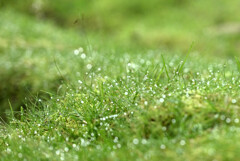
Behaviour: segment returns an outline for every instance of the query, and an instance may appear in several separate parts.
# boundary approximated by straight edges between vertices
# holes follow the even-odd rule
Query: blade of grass
[[[185,58],[183,62],[182,63],[179,68],[178,73],[181,73],[186,62],[192,50],[194,43],[193,41],[192,43]]]
[[[168,78],[168,82],[170,79],[166,66],[165,61],[165,60],[163,56],[164,55],[161,55],[163,63],[163,66],[165,69],[166,74]]]
[[[235,59],[237,66],[239,73],[240,71],[240,61],[235,55]]]
[[[10,100],[8,100],[9,106],[11,111],[12,119],[14,119],[14,114],[12,106]]]
[[[161,71],[160,71],[158,76],[157,77],[156,81],[158,82],[158,81],[162,74],[164,70],[164,65],[161,69]]]

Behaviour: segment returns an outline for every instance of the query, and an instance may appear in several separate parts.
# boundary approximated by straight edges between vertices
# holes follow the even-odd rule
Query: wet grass
[[[123,44],[132,42],[131,38],[121,44],[119,40],[127,40],[115,35],[118,39],[108,40],[109,36],[103,37],[91,31],[88,36],[73,29],[60,28],[49,21],[37,20],[30,16],[8,8],[0,10],[0,75],[0,103],[1,113],[6,113],[7,121],[2,120],[0,128],[0,160],[158,160],[206,160],[213,161],[238,160],[240,147],[239,141],[239,113],[240,99],[239,58],[236,53],[237,49],[230,42],[238,43],[237,36],[215,37],[209,45],[213,47],[210,51],[217,51],[221,45],[230,47],[221,51],[222,57],[218,57],[214,54],[206,55],[201,53],[201,42],[191,46],[192,40],[185,43],[178,53],[175,49],[165,50],[154,47],[150,49],[146,43],[134,43],[130,49]],[[135,11],[139,14],[148,10],[148,6]],[[173,39],[170,44],[179,47],[178,40]],[[215,18],[210,16],[207,25],[211,24]],[[129,35],[128,30],[124,30],[123,35]],[[186,35],[187,29],[186,28],[180,35]],[[189,33],[198,35],[196,30]],[[174,32],[173,38],[180,36]],[[148,18],[144,18],[146,22],[151,22]],[[142,34],[152,38],[151,34]],[[151,38],[146,40],[152,44]],[[176,1],[171,1],[174,7]],[[105,2],[99,8],[104,8]],[[126,22],[132,21],[130,17]],[[207,37],[201,38],[206,41]],[[209,44],[207,40],[204,45]],[[233,19],[237,21],[237,16]],[[145,3],[141,2],[140,6]]]
[[[73,64],[81,63],[82,68],[78,68],[79,72],[74,76],[78,79],[70,83],[64,82],[61,95],[49,94],[49,102],[38,99],[27,104],[26,108],[12,114],[9,124],[2,126],[1,135],[1,142],[2,160],[20,160],[24,158],[28,160],[34,159],[39,160],[122,160],[129,159],[134,160],[138,159],[143,160],[177,160],[211,160],[215,159],[222,160],[236,160],[238,156],[237,150],[239,146],[233,139],[239,139],[239,94],[240,86],[239,73],[234,60],[211,62],[197,54],[192,53],[184,59],[174,54],[163,58],[160,51],[152,51],[135,54],[127,53],[123,54],[115,53],[110,53],[106,59],[106,54],[99,54],[98,51],[79,48],[72,52]]]

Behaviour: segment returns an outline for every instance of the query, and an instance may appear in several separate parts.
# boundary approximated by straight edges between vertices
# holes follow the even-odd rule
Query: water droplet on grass
[[[160,148],[162,149],[166,149],[166,146],[163,144],[161,144]]]
[[[159,101],[161,103],[165,102],[164,101],[164,98],[160,98]]]
[[[186,144],[185,140],[181,140],[180,143],[180,145],[184,146]]]
[[[87,64],[87,69],[91,70],[90,69],[92,68],[92,65],[91,64]]]
[[[133,140],[133,144],[137,145],[139,142],[140,141],[136,138],[134,139]]]
[[[238,101],[236,99],[232,99],[232,103],[234,104]]]

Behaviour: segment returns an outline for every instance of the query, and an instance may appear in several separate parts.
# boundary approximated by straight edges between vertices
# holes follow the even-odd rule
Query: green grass
[[[173,0],[167,2],[154,0],[148,3],[141,1],[118,1],[114,2],[107,0],[101,2],[72,1],[69,5],[63,0],[58,4],[49,1],[38,1],[43,3],[41,10],[36,12],[31,9],[32,1],[14,3],[9,0],[4,2],[0,12],[0,107],[3,119],[0,126],[0,160],[133,160],[194,160],[219,161],[238,160],[240,147],[239,139],[240,78],[238,49],[239,33],[225,34],[217,27],[239,20],[238,14],[234,14],[237,9],[237,1],[227,2],[223,1],[199,2],[194,3],[186,0],[180,2]],[[86,27],[82,26],[82,21],[74,27],[72,23],[79,14],[78,10],[87,14]],[[221,18],[218,14],[220,11],[225,14]],[[72,5],[72,11],[65,8]],[[206,6],[213,7],[206,12]],[[162,21],[156,21],[160,16]],[[111,11],[115,11],[111,18]],[[223,8],[220,3],[224,4]]]
[[[196,55],[190,55],[182,70],[177,70],[177,66],[181,66],[181,59],[171,56],[165,60],[165,67],[169,77],[164,71],[159,78],[157,77],[164,65],[158,50],[147,54],[138,54],[138,58],[131,54],[125,54],[122,58],[116,59],[117,55],[113,54],[106,59],[105,55],[97,54],[93,56],[88,55],[83,61],[91,60],[92,68],[81,75],[74,85],[66,84],[65,94],[59,96],[51,94],[51,99],[45,102],[38,100],[28,104],[26,110],[15,114],[18,119],[12,118],[9,125],[2,129],[2,160],[18,159],[22,161],[22,157],[29,159],[43,159],[57,160],[61,159],[72,160],[121,160],[129,159],[154,160],[177,160],[211,160],[215,158],[219,160],[237,160],[238,156],[237,150],[240,146],[237,142],[239,127],[239,74],[235,65],[224,65],[218,62],[207,65],[209,63],[194,64],[198,61],[206,62],[208,61]],[[105,72],[110,69],[117,72]],[[225,143],[229,146],[224,147]]]
[[[26,13],[39,19],[47,19],[62,27],[71,27],[82,33],[101,35],[101,39],[105,42],[110,39],[114,42],[114,45],[134,46],[137,48],[144,46],[150,48],[164,48],[170,50],[176,50],[182,52],[187,50],[192,41],[197,41],[196,46],[199,52],[205,55],[210,55],[227,56],[231,57],[240,52],[239,43],[239,25],[240,17],[238,13],[240,2],[237,0],[228,1],[222,0],[201,1],[177,0],[164,1],[166,0],[152,0],[147,2],[143,0],[133,0],[130,2],[127,0],[104,0],[98,1],[80,0],[72,0],[70,4],[68,0],[58,0],[59,4],[54,1],[38,0],[40,1],[26,0],[24,4],[20,1],[7,0],[4,6],[13,8],[19,11]],[[38,6],[37,10],[34,6]]]
[[[0,47],[0,71],[1,75],[0,79],[1,83],[0,88],[0,103],[1,115],[5,112],[4,109],[8,108],[8,99],[10,100],[14,108],[15,109],[24,104],[24,98],[27,96],[35,95],[41,91],[39,90],[56,91],[63,78],[58,72],[56,67],[56,63],[63,63],[66,61],[70,62],[73,58],[72,53],[73,48],[79,44],[84,44],[84,40],[80,40],[78,36],[73,32],[70,31],[65,33],[61,29],[54,27],[50,24],[46,24],[42,22],[37,23],[28,17],[23,15],[14,13],[10,10],[2,10],[0,14],[1,21],[0,24],[1,31],[0,32],[0,40],[1,44]],[[64,65],[70,64],[69,67],[63,66],[62,73],[64,75],[70,70],[71,62]]]

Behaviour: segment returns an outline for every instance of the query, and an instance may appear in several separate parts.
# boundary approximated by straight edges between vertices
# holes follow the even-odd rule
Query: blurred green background
[[[225,54],[229,55],[234,54],[239,51],[240,16],[239,11],[240,2],[237,0],[228,1],[222,0],[211,0],[207,1],[201,0],[197,1],[183,0],[151,0],[147,1],[141,0],[117,0],[113,1],[109,0],[103,0],[99,1],[93,0],[54,0],[50,1],[46,0],[25,0],[24,2],[19,0],[4,0],[1,5],[7,8],[11,8],[16,12],[21,12],[40,20],[48,20],[63,28],[73,28],[78,32],[87,35],[99,36],[103,39],[114,41],[114,44],[127,45],[131,46],[158,47],[164,47],[168,49],[173,49],[180,50],[188,48],[192,40],[197,42],[198,49],[207,54],[211,53],[216,55]]]
[[[159,49],[177,53],[184,53],[189,47],[194,40],[196,51],[205,56],[214,57],[232,58],[234,56],[239,55],[240,49],[240,16],[239,12],[240,0],[234,0],[229,1],[223,0],[200,0],[196,1],[184,0],[113,0],[23,0],[0,0],[0,102],[1,116],[9,109],[9,100],[15,110],[24,105],[25,97],[37,95],[41,95],[41,91],[47,91],[56,92],[62,82],[62,78],[59,74],[56,68],[56,61],[61,65],[62,74],[70,80],[75,79],[70,74],[74,67],[73,63],[69,63],[73,58],[69,52],[81,46],[85,47],[90,44],[99,50],[109,51],[114,49],[120,53],[126,51],[132,51],[136,52],[151,49]]]

